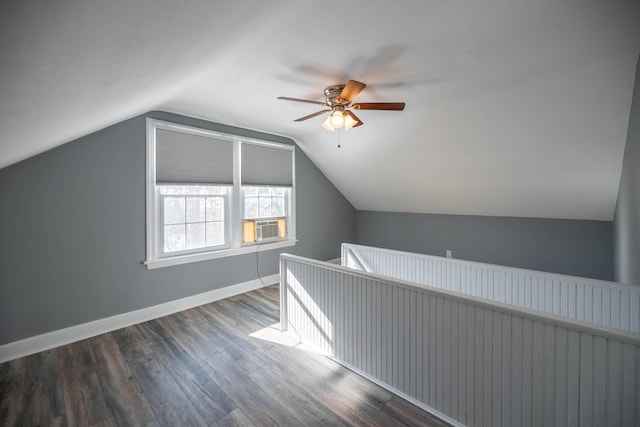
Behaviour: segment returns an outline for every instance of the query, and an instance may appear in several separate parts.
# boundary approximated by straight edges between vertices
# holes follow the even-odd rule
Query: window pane
[[[225,244],[224,237],[224,222],[208,222],[206,225],[206,246],[216,246]]]
[[[272,207],[271,205],[272,212],[272,216],[276,217],[280,217],[285,216],[284,211],[284,198],[278,197],[273,197],[272,200]]]
[[[206,200],[206,221],[219,221],[224,220],[224,199],[221,197],[208,197]]]
[[[258,187],[244,187],[246,197],[247,196],[257,196],[258,194]]]
[[[164,227],[164,253],[170,252],[177,251],[185,249],[186,238],[184,225],[168,225]]]
[[[262,196],[267,197],[271,195],[271,188],[269,187],[257,187],[259,196],[264,197]]]
[[[259,216],[262,217],[270,217],[271,215],[271,198],[269,197],[260,197],[259,202]]]
[[[205,246],[205,223],[198,223],[196,224],[186,224],[186,248],[191,249],[200,248]]]
[[[179,224],[185,222],[185,197],[164,197],[164,224]]]
[[[244,187],[244,219],[251,219],[268,218],[279,217],[283,217],[287,216],[286,207],[286,198],[289,194],[287,188],[277,187],[268,187]],[[254,196],[258,193],[258,197]]]
[[[186,222],[205,222],[205,201],[204,197],[188,197],[186,200]]]
[[[258,208],[258,198],[256,197],[246,197],[245,200],[245,212],[244,217],[247,218],[254,218],[258,217],[259,213]]]

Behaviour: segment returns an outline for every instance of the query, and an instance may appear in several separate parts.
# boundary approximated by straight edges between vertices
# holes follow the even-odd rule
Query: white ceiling
[[[155,108],[292,137],[357,209],[390,211],[611,220],[617,195],[636,64],[640,50],[640,2],[633,0],[605,0],[365,1],[209,1],[112,0],[108,1],[62,0],[51,2],[20,0],[0,5],[0,168],[11,164],[101,128]],[[358,111],[365,125],[347,132],[330,133],[319,126],[324,116],[296,124],[292,120],[321,109],[313,105],[276,100],[277,95],[322,100],[323,87],[352,79],[367,83],[357,102],[404,101],[407,105],[404,112]]]

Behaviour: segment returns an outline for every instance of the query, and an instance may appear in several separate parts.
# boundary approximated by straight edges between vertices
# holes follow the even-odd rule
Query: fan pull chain
[[[341,139],[342,129],[339,128],[337,133],[338,139],[338,143],[337,147],[340,148],[341,148]]]

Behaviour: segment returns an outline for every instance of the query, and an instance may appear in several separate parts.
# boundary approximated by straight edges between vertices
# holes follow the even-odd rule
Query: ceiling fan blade
[[[353,80],[349,80],[338,98],[343,101],[350,102],[366,87],[366,84]]]
[[[357,122],[356,124],[351,127],[356,127],[360,126],[364,124],[353,112],[349,110],[345,110],[345,114],[349,115],[351,118]]]
[[[381,103],[357,103],[352,105],[352,108],[362,110],[380,110],[401,111],[405,109],[405,103],[399,103],[383,102]]]
[[[299,102],[308,103],[325,106],[329,105],[325,102],[310,100],[296,98],[286,97],[277,97],[277,99],[291,101]]]
[[[293,120],[296,122],[303,121],[314,117],[324,113],[327,112],[332,111],[329,109],[325,109],[327,110],[322,110],[312,114]]]

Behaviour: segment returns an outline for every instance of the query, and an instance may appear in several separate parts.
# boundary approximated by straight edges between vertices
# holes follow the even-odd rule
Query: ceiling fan
[[[293,121],[300,122],[328,112],[332,113],[322,125],[324,128],[333,132],[335,129],[344,127],[346,131],[364,124],[351,110],[376,110],[401,111],[405,108],[405,103],[395,102],[351,103],[356,96],[366,87],[366,84],[350,79],[346,85],[342,84],[329,86],[324,89],[324,93],[326,100],[325,102],[287,97],[278,97],[277,99],[321,105],[328,108],[300,118]]]

